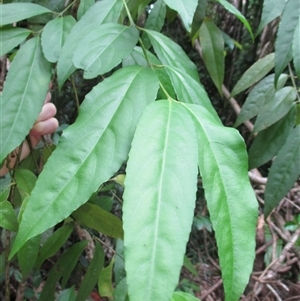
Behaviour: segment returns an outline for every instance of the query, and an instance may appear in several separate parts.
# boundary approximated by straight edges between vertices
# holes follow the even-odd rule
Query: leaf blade
[[[125,264],[129,295],[131,301],[142,300],[169,300],[175,288],[183,261],[184,250],[191,227],[195,197],[197,169],[196,164],[197,160],[196,153],[197,148],[193,125],[189,117],[179,103],[167,100],[160,100],[147,107],[139,122],[132,145],[127,166],[127,172],[125,183],[123,214],[125,257]],[[179,153],[186,158],[184,162],[178,159]],[[138,266],[141,273],[135,273]],[[152,116],[156,116],[155,121]],[[180,173],[180,181],[178,177]]]
[[[157,78],[151,69],[136,66],[132,66],[120,70],[96,86],[86,97],[82,105],[76,122],[65,130],[57,147],[48,160],[42,172],[32,193],[24,213],[19,233],[14,243],[12,254],[19,248],[31,237],[46,230],[65,218],[87,201],[91,194],[98,189],[99,185],[108,180],[120,167],[127,157],[136,124],[145,106],[155,99],[158,86]],[[50,176],[54,181],[48,181]]]

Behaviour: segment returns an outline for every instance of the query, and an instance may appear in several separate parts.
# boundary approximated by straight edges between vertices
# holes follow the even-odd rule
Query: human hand
[[[56,108],[54,104],[50,102],[51,98],[51,94],[49,91],[46,97],[45,102],[39,115],[37,119],[29,133],[29,137],[32,148],[36,147],[43,135],[51,134],[55,131],[58,126],[58,121],[54,117],[56,113]],[[20,161],[26,158],[30,152],[30,147],[27,140],[25,140],[21,148]],[[20,148],[16,148],[10,156],[10,167],[13,168],[16,162]],[[0,176],[5,175],[8,171],[7,165],[5,162],[3,166],[0,170]]]

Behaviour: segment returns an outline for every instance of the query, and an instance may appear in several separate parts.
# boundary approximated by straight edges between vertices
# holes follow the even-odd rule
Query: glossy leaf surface
[[[109,71],[121,62],[122,58],[125,58],[133,49],[137,42],[140,34],[136,28],[122,25],[109,23],[110,24],[104,24],[93,28],[79,43],[74,51],[73,62],[76,68],[84,69],[84,78],[89,79],[96,77],[98,75],[103,74]]]
[[[193,18],[198,2],[197,0],[164,0],[165,3],[172,9],[178,12],[187,31],[190,31]]]
[[[50,13],[52,12],[48,9],[44,7],[37,4],[29,3],[9,3],[7,4],[1,4],[0,7],[0,26],[4,26],[5,25],[14,23],[31,17],[45,13]]]
[[[13,49],[25,40],[31,32],[30,30],[22,28],[18,28],[4,27],[5,28],[0,28],[0,56],[1,56],[7,53]]]
[[[279,16],[280,16],[283,10],[286,3],[286,0],[264,0],[263,3],[263,9],[260,23],[255,35],[258,35],[265,26]]]
[[[263,58],[259,60],[255,63],[245,72],[241,78],[234,87],[232,92],[231,95],[233,96],[248,88],[261,79],[267,74],[274,68],[274,61],[275,55],[276,54],[272,53],[267,55]]]
[[[250,92],[240,112],[234,125],[236,127],[248,120],[252,118],[258,114],[263,106],[275,96],[276,89],[275,88],[274,81],[275,75],[271,74],[260,81]],[[277,89],[282,88],[286,81],[288,77],[286,74],[282,74],[278,80]]]
[[[208,71],[212,79],[220,94],[222,94],[222,87],[224,76],[224,41],[221,33],[218,28],[212,21],[208,20],[203,22],[200,28],[200,33],[199,37],[201,46],[202,48],[202,52],[203,60]]]
[[[296,109],[297,108],[293,107],[288,114],[278,121],[266,129],[259,132],[255,138],[249,150],[249,169],[261,166],[262,165],[273,158],[284,145],[287,138],[295,125]]]
[[[65,43],[62,49],[61,55],[58,61],[57,69],[58,82],[60,89],[64,83],[67,79],[76,69],[73,64],[72,60],[74,51],[79,42],[89,33],[91,29],[103,23],[117,22],[123,5],[122,1],[116,0],[104,0],[95,3],[82,17],[72,29],[71,33],[67,38]]]
[[[95,244],[95,249],[92,260],[91,261],[89,265],[85,275],[80,285],[75,301],[84,301],[88,298],[94,287],[97,282],[98,278],[103,267],[105,254],[100,244],[96,241]]]
[[[135,66],[120,69],[113,75],[97,85],[86,97],[80,108],[79,115],[75,123],[67,128],[64,132],[57,147],[48,160],[38,180],[29,200],[22,219],[22,225],[14,244],[14,252],[20,248],[27,240],[53,226],[68,216],[85,202],[100,185],[111,177],[120,167],[123,162],[127,159],[128,153],[137,122],[146,106],[155,99],[158,88],[157,78],[151,69]]]
[[[233,14],[242,22],[249,32],[252,38],[254,38],[253,35],[251,27],[249,23],[245,17],[243,15],[236,7],[226,0],[217,0],[226,10]]]
[[[125,250],[125,264],[130,301],[164,300],[169,301],[176,286],[183,261],[185,247],[191,228],[195,199],[197,172],[197,144],[194,127],[190,117],[179,103],[166,100],[160,100],[147,107],[140,120],[133,141],[126,172],[123,212],[123,226],[125,234],[124,240]]]
[[[101,208],[98,206],[88,203],[86,203],[76,210],[72,215],[77,222],[83,226],[93,229],[103,234],[110,236],[110,237],[123,239],[123,233],[122,224],[121,220],[114,215]]]
[[[269,126],[273,124],[286,115],[290,110],[293,104],[293,102],[296,98],[296,90],[292,87],[284,87],[275,93],[274,98],[269,101],[261,110],[256,119],[254,127],[254,132],[258,132],[269,127]]]
[[[281,200],[288,192],[292,187],[295,182],[299,176],[300,156],[300,127],[299,125],[293,129],[286,142],[278,154],[269,171],[268,180],[265,191],[265,201],[264,214],[266,218],[269,215],[273,208],[277,206]]]
[[[1,203],[0,201],[0,217],[1,215],[0,223],[0,227],[8,230],[17,232],[18,228],[18,223],[16,215],[14,210],[10,202],[6,201],[2,201]]]
[[[295,29],[299,23],[300,9],[300,1],[296,0],[297,1],[289,0],[286,3],[278,28],[277,36],[275,44],[275,86],[280,75],[291,59],[292,46],[294,35]]]
[[[152,45],[159,59],[164,65],[168,65],[173,66],[186,71],[192,78],[199,82],[199,77],[197,69],[195,65],[189,58],[180,46],[167,37],[158,32],[147,30],[146,31],[149,37]]]
[[[238,300],[249,280],[249,277],[252,271],[255,254],[255,235],[257,215],[257,202],[248,178],[247,157],[245,143],[236,129],[223,127],[220,123],[216,121],[206,109],[200,106],[188,104],[184,104],[193,119],[197,131],[198,139],[198,161],[211,221],[215,232],[225,292],[225,300],[236,301]]]
[[[0,145],[0,162],[2,162],[6,155],[20,145],[32,127],[42,107],[47,93],[51,75],[51,67],[49,62],[47,62],[42,53],[39,38],[34,38],[27,41],[18,52],[10,66],[4,85],[3,92],[0,96],[1,110],[3,118],[1,118]]]
[[[58,280],[63,277],[63,279],[66,283],[74,268],[77,263],[79,257],[83,251],[87,244],[87,241],[81,241],[73,245],[61,255],[57,262],[51,270],[48,275],[48,277],[41,294],[38,300],[44,301],[55,300],[54,296],[56,285]]]
[[[63,17],[54,19],[47,23],[43,30],[42,34],[41,43],[42,41],[43,52],[47,60],[54,63],[58,61],[61,51],[66,39],[72,28],[76,24],[76,20],[70,15]]]

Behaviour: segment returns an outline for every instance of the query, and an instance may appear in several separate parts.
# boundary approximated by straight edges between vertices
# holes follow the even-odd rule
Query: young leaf
[[[70,276],[77,262],[79,257],[88,243],[87,241],[82,241],[73,245],[66,251],[62,254],[55,265],[51,270],[48,275],[48,277],[41,294],[39,298],[40,301],[44,301],[55,300],[54,294],[55,292],[56,284],[59,279],[63,277],[66,282]]]
[[[181,292],[177,291],[179,292],[174,292],[172,297],[171,301],[199,301],[199,299],[195,297],[190,294],[183,292]]]
[[[226,0],[217,0],[226,10],[233,14],[242,22],[249,32],[252,38],[253,40],[254,38],[250,25],[246,19],[240,11],[234,6]]]
[[[297,93],[294,87],[284,87],[275,93],[274,98],[264,105],[257,117],[254,127],[254,132],[258,132],[269,127],[271,125],[275,123],[289,112],[293,104],[293,102],[296,98]]]
[[[93,257],[89,265],[86,273],[80,285],[75,301],[86,301],[94,287],[97,282],[98,278],[103,267],[104,261],[104,252],[100,244],[96,241],[95,244],[95,249]]]
[[[231,94],[233,96],[248,88],[261,79],[267,74],[274,68],[274,59],[275,55],[274,53],[270,53],[263,58],[259,60],[250,67],[243,75],[234,87]]]
[[[148,29],[154,30],[159,32],[163,26],[166,14],[166,6],[163,0],[157,0],[155,3],[153,8],[152,8],[150,13],[145,24],[145,28]],[[143,43],[147,50],[151,45],[151,42],[150,44],[149,38],[145,32],[144,32],[142,36]]]
[[[113,22],[117,22],[120,15],[121,10],[123,6],[123,2],[118,0],[101,0],[103,1],[96,2],[82,17],[79,21],[72,29],[70,34],[67,38],[58,61],[57,68],[58,84],[60,89],[64,83],[67,79],[76,69],[73,64],[72,60],[74,51],[79,42],[96,26],[105,23]]]
[[[81,18],[88,10],[91,6],[95,4],[95,0],[81,0],[77,11],[77,20],[81,19]]]
[[[10,202],[6,201],[2,201],[1,203],[0,201],[0,217],[1,215],[0,223],[0,227],[7,230],[17,232],[18,230],[18,223],[16,215],[14,210]]]
[[[110,263],[107,267],[102,270],[98,280],[98,286],[100,295],[104,297],[108,297],[111,298],[113,294],[112,275],[113,267],[115,259],[113,257]]]
[[[103,182],[107,181],[120,167],[127,158],[129,149],[136,125],[146,105],[155,99],[158,88],[157,78],[151,69],[136,66],[132,66],[120,70],[96,86],[86,97],[79,111],[79,115],[75,123],[67,128],[64,132],[57,147],[48,160],[42,172],[32,193],[23,215],[21,226],[13,246],[12,254],[18,250],[27,240],[53,226],[68,216],[87,200]]]
[[[292,58],[291,51],[295,29],[299,23],[300,7],[300,1],[288,0],[283,11],[280,24],[279,23],[278,29],[277,36],[275,44],[275,86],[277,83],[277,81],[280,75],[291,59]]]
[[[299,16],[299,21],[294,33],[292,49],[293,53],[293,62],[294,66],[298,79],[300,79],[300,14]]]
[[[68,223],[57,230],[48,238],[41,248],[36,262],[35,267],[36,270],[40,269],[40,267],[45,260],[56,254],[56,253],[62,246],[66,241],[72,232],[74,227],[73,223]]]
[[[48,61],[53,63],[57,62],[61,53],[62,47],[64,45],[66,38],[69,34],[72,28],[76,24],[76,20],[70,15],[63,17],[54,19],[47,23],[43,31],[41,40],[43,49],[43,53]]]
[[[1,56],[7,53],[13,49],[25,40],[31,32],[31,31],[27,29],[14,27],[15,28],[7,27],[3,27],[5,28],[0,28],[0,56]]]
[[[1,110],[1,114],[6,117],[1,119],[0,144],[0,162],[2,162],[6,155],[20,145],[32,127],[43,105],[47,93],[51,75],[51,64],[47,62],[42,53],[40,42],[39,38],[34,38],[27,41],[18,52],[11,64],[4,86],[3,92],[0,96]]]
[[[222,87],[224,76],[224,42],[222,34],[218,28],[213,22],[209,20],[205,20],[202,24],[200,28],[200,36],[199,34],[200,43],[202,48],[203,60],[208,71],[210,75],[220,94],[222,94]]]
[[[186,29],[186,30],[190,32],[193,19],[194,15],[198,2],[198,0],[164,0],[165,3],[172,9],[178,12],[179,13],[184,25]]]
[[[293,129],[286,142],[278,154],[275,160],[270,169],[268,177],[268,181],[266,186],[265,195],[265,201],[264,214],[266,218],[269,215],[273,208],[277,206],[281,200],[287,193],[291,188],[297,179],[299,175],[300,157],[300,127],[299,125]]]
[[[96,205],[90,204],[91,203],[86,203],[72,213],[72,215],[76,221],[84,227],[88,227],[94,229],[99,232],[111,237],[123,239],[123,234],[122,223],[120,219],[114,215],[108,212]]]
[[[196,81],[187,74],[180,69],[174,67],[166,66],[165,68],[170,77],[179,101],[186,102],[184,103],[198,104],[206,108],[216,119],[216,120],[220,120],[209,99],[206,92],[200,83]]]
[[[195,199],[197,171],[197,143],[193,124],[189,116],[178,102],[167,100],[160,100],[147,107],[140,120],[132,144],[126,173],[123,212],[123,226],[125,234],[124,240],[125,250],[125,263],[130,301],[137,301],[170,300],[177,283],[192,222]]]
[[[198,105],[182,104],[186,107],[192,117],[197,131],[198,139],[198,162],[203,182],[204,189],[211,220],[216,237],[225,291],[225,300],[236,301],[238,300],[248,282],[253,267],[253,263],[255,256],[255,235],[257,216],[257,202],[252,188],[249,182],[247,160],[246,145],[236,129],[223,127],[206,109]]]
[[[280,16],[283,10],[286,3],[286,0],[264,0],[263,3],[263,9],[260,23],[258,28],[255,34],[255,36],[257,36],[265,26],[276,18]]]
[[[262,165],[272,159],[278,152],[285,143],[286,140],[293,128],[295,124],[296,112],[295,106],[293,106],[289,113],[281,119],[266,129],[259,132],[255,138],[249,150],[249,170]]]
[[[149,37],[152,45],[159,59],[164,65],[168,65],[176,67],[183,70],[188,74],[194,79],[199,82],[199,77],[198,73],[197,68],[193,62],[189,58],[180,46],[167,37],[157,32],[149,30],[146,31]]]
[[[137,42],[140,34],[136,28],[122,25],[109,23],[94,27],[79,43],[74,51],[73,62],[76,68],[80,68],[85,70],[84,74],[84,78],[89,79],[93,78],[101,74],[103,74],[109,71],[121,62],[122,58],[126,57],[133,49]]]
[[[0,26],[2,26],[20,21],[34,16],[46,13],[50,13],[52,12],[48,9],[44,7],[37,4],[29,3],[10,3],[6,4],[1,4],[0,9]]]
[[[36,235],[38,236],[32,238],[28,241],[25,244],[17,253],[19,265],[22,273],[22,279],[26,279],[33,268],[35,264],[36,260],[38,256],[40,245],[40,239],[41,239],[40,235]]]
[[[244,122],[252,118],[258,114],[263,106],[272,99],[275,95],[276,90],[274,85],[274,81],[275,75],[271,74],[260,81],[250,92],[238,116],[234,126],[237,127]],[[277,89],[281,89],[284,85],[288,77],[289,76],[285,74],[281,74],[277,85]]]

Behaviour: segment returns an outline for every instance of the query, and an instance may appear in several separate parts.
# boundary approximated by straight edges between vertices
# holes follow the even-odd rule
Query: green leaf
[[[58,86],[59,84],[60,89],[64,83],[67,79],[76,69],[73,64],[72,60],[74,51],[78,44],[94,27],[104,23],[117,22],[120,15],[121,10],[123,6],[123,2],[118,0],[101,0],[103,1],[96,2],[82,17],[76,25],[72,28],[71,32],[67,38],[62,50],[57,66]]]
[[[193,18],[191,29],[191,37],[193,42],[198,38],[199,34],[200,27],[205,17],[207,5],[207,0],[198,0],[198,4]]]
[[[7,200],[8,197],[10,192],[11,184],[11,178],[9,173],[5,174],[7,175],[1,176],[0,177],[0,203]]]
[[[300,125],[296,126],[288,137],[286,142],[278,154],[269,171],[268,180],[265,191],[265,201],[264,214],[266,218],[269,215],[273,208],[277,206],[281,200],[293,186],[299,175],[300,157]]]
[[[194,104],[198,104],[205,107],[216,119],[216,120],[220,120],[210,101],[206,92],[200,83],[196,81],[187,74],[180,69],[173,67],[166,66],[165,68],[170,77],[179,101]]]
[[[193,124],[189,116],[178,102],[167,100],[160,100],[148,106],[141,117],[133,140],[126,171],[123,213],[123,227],[126,234],[124,238],[125,252],[125,264],[130,301],[169,300],[177,284],[184,257],[185,249],[192,223],[195,200],[197,169],[197,143]]]
[[[197,68],[193,62],[189,58],[180,46],[164,35],[154,31],[146,30],[149,37],[152,45],[160,61],[165,65],[173,66],[183,70],[188,74],[194,79],[199,82],[199,77],[198,73]]]
[[[115,259],[114,270],[114,275],[115,283],[118,284],[122,279],[126,277],[126,273],[124,263],[124,241],[120,239],[118,239],[116,243],[116,253],[117,255]]]
[[[248,88],[264,77],[267,74],[274,68],[274,61],[275,55],[274,53],[270,53],[263,58],[259,60],[250,67],[243,75],[234,87],[232,92],[231,95],[233,96]]]
[[[80,2],[77,12],[77,20],[81,19],[82,16],[88,11],[91,6],[95,4],[95,0],[80,0]]]
[[[286,140],[293,128],[295,124],[296,112],[295,106],[293,106],[289,113],[281,119],[266,129],[259,132],[255,138],[249,150],[249,170],[262,165],[272,159],[278,152],[285,143]]]
[[[291,51],[295,29],[299,23],[300,7],[300,1],[288,0],[286,4],[281,18],[281,22],[279,23],[277,35],[275,45],[275,86],[277,83],[277,81],[280,75],[291,59],[292,58]]]
[[[202,301],[200,300],[199,299],[195,297],[190,294],[183,292],[181,292],[177,291],[179,292],[174,292],[172,297],[171,301]]]
[[[86,203],[73,212],[72,215],[77,222],[83,226],[91,228],[103,234],[110,236],[110,237],[123,239],[123,233],[122,224],[121,220],[117,217],[96,205],[88,203]]]
[[[296,99],[297,93],[294,87],[284,87],[275,93],[275,97],[265,104],[258,115],[254,127],[254,132],[258,132],[262,130],[267,128],[276,122],[288,113],[293,105],[293,101]]]
[[[82,241],[73,245],[66,251],[61,255],[58,261],[48,274],[48,277],[43,289],[39,298],[40,301],[44,301],[55,300],[54,296],[56,285],[59,279],[63,277],[64,282],[66,282],[70,276],[81,254],[86,246],[88,242],[86,241]]]
[[[26,169],[17,169],[15,173],[15,180],[17,184],[17,186],[20,192],[23,197],[28,196],[30,195],[35,185],[37,178],[30,170]]]
[[[48,160],[42,172],[32,193],[22,219],[20,230],[14,243],[12,253],[16,252],[28,239],[50,228],[68,216],[89,199],[102,183],[108,180],[121,166],[127,158],[136,125],[146,105],[155,99],[158,88],[157,78],[151,69],[136,66],[132,66],[120,70],[94,87],[92,91],[88,94],[80,108],[78,117],[75,123],[67,128],[64,132],[57,147]]]
[[[76,295],[74,290],[74,286],[71,286],[73,287],[67,289],[63,291],[62,292],[59,296],[59,297],[58,301],[74,301],[76,299]]]
[[[123,278],[116,286],[114,291],[113,292],[113,300],[116,301],[129,301],[128,296],[128,288],[126,278]]]
[[[194,15],[198,2],[198,0],[164,0],[165,3],[172,9],[178,12],[186,29],[186,30],[190,32],[193,19]]]
[[[74,225],[72,223],[68,223],[57,230],[48,238],[41,248],[39,254],[38,258],[35,265],[36,270],[39,270],[43,262],[48,258],[56,254],[56,253],[63,245],[67,240],[71,233],[72,233]]]
[[[250,24],[248,22],[241,12],[233,5],[226,0],[217,0],[226,10],[233,14],[242,22],[249,32],[253,40],[254,40],[254,38]]]
[[[109,297],[110,299],[113,295],[112,275],[113,267],[115,259],[113,257],[110,263],[107,267],[102,270],[98,280],[98,286],[100,295],[104,297]]]
[[[7,53],[13,49],[21,43],[28,37],[31,32],[32,31],[22,28],[12,27],[14,28],[8,27],[3,27],[5,28],[0,28],[0,56],[1,56]]]
[[[100,244],[96,241],[95,244],[95,249],[92,260],[91,261],[89,265],[86,273],[80,285],[75,301],[84,301],[88,298],[94,287],[97,282],[98,278],[103,267],[105,254]]]
[[[159,32],[162,29],[166,15],[166,6],[163,0],[158,0],[154,3],[154,7],[151,10],[144,27],[147,29],[154,30]],[[150,48],[151,44],[149,40],[149,38],[145,32],[144,32],[142,36],[142,40],[145,48],[147,49]]]
[[[53,63],[57,62],[60,56],[62,49],[67,37],[69,34],[72,28],[76,23],[76,20],[70,15],[63,17],[54,19],[47,23],[43,30],[42,34],[41,43],[42,41],[43,52],[45,56],[48,61]]]
[[[249,181],[248,175],[247,156],[245,144],[238,131],[232,128],[223,127],[206,109],[200,106],[188,104],[183,104],[188,110],[194,122],[197,131],[199,152],[198,157],[198,162],[201,174],[211,221],[215,232],[218,247],[218,251],[225,291],[225,300],[237,301],[247,285],[253,267],[253,263],[255,256],[255,237],[257,217],[257,201]]]
[[[32,238],[28,241],[25,244],[18,252],[17,254],[18,258],[18,262],[22,273],[22,277],[24,281],[26,279],[33,268],[35,264],[36,260],[38,256],[40,246],[40,242],[41,238],[40,235],[36,235],[38,236]]]
[[[275,75],[271,74],[263,79],[257,84],[255,86],[250,92],[240,112],[234,125],[236,127],[255,116],[260,112],[261,108],[275,96],[276,88],[275,90],[274,81]],[[277,85],[277,89],[281,89],[284,85],[288,77],[289,76],[285,74],[281,74]]]
[[[7,4],[1,4],[0,7],[0,26],[2,26],[20,21],[34,16],[46,13],[50,13],[52,12],[48,9],[44,7],[37,4],[29,3],[11,3]]]
[[[197,277],[198,274],[194,266],[188,257],[185,254],[184,259],[184,261],[183,266],[192,274]]]
[[[85,70],[84,74],[84,78],[89,79],[93,78],[101,74],[103,74],[109,71],[120,63],[122,59],[128,55],[133,49],[137,42],[140,34],[136,28],[122,25],[109,23],[94,27],[79,43],[74,51],[73,62],[76,68],[80,68]]]
[[[209,20],[205,20],[202,24],[200,28],[200,33],[199,37],[202,50],[203,60],[208,71],[210,75],[220,94],[222,94],[222,86],[224,78],[224,42],[223,37],[221,32],[218,28],[213,22]]]
[[[292,48],[293,54],[293,62],[294,66],[298,79],[300,79],[300,14],[299,16],[299,21],[294,33]]]
[[[0,163],[12,151],[21,144],[32,127],[42,108],[47,93],[51,75],[51,67],[50,63],[46,61],[42,53],[39,38],[34,38],[27,41],[17,54],[12,62],[4,84],[3,92],[0,96],[1,108],[1,114],[6,117],[1,119],[0,144]]]
[[[16,215],[14,210],[10,202],[6,201],[2,201],[1,203],[0,201],[0,217],[1,215],[0,223],[0,227],[8,230],[11,231],[17,232],[18,230],[18,223]]]
[[[286,0],[264,0],[263,3],[263,9],[260,23],[258,28],[256,31],[255,36],[257,36],[265,26],[276,18],[280,16],[283,10],[286,3]]]

